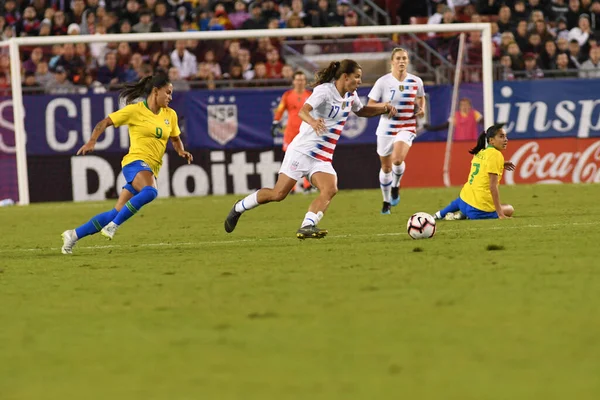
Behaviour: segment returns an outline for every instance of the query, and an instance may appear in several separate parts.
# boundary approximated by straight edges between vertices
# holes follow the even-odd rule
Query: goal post
[[[24,205],[29,204],[30,199],[28,178],[25,121],[25,112],[23,102],[20,51],[23,46],[39,46],[61,44],[120,42],[155,42],[185,40],[218,40],[268,37],[273,38],[282,37],[372,35],[379,35],[459,32],[480,31],[482,36],[483,114],[485,126],[493,125],[493,90],[491,25],[487,23],[460,23],[456,24],[410,25],[361,26],[353,27],[307,28],[252,30],[202,31],[90,35],[12,38],[8,41],[11,71],[11,88],[13,108],[18,183],[19,204]]]

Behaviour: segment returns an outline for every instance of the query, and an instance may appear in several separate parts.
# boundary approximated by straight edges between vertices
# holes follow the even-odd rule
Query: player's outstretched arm
[[[188,164],[189,164],[193,161],[193,157],[191,153],[185,151],[183,143],[180,138],[179,136],[174,136],[170,138],[172,144],[174,148],[177,152],[179,156],[184,158],[186,159]]]
[[[500,200],[498,184],[498,175],[493,173],[489,173],[489,178],[490,190],[496,211],[499,219],[507,219],[511,217],[505,215]]]
[[[106,118],[102,120],[96,125],[88,142],[81,147],[77,152],[77,155],[84,155],[93,151],[96,143],[98,139],[101,135],[106,129],[108,127],[113,125],[113,122],[110,117],[106,117]]]
[[[390,103],[376,103],[375,105],[371,105],[371,99],[368,104],[355,113],[358,117],[372,117],[381,115],[386,114],[390,118],[396,115],[397,111],[395,107]]]

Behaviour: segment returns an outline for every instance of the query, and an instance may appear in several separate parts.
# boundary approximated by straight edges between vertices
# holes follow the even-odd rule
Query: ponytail
[[[148,76],[141,79],[136,83],[125,84],[119,95],[119,100],[125,100],[125,104],[130,104],[136,99],[142,97],[147,97],[155,86],[158,90],[170,83],[167,74],[161,71],[152,76]]]
[[[482,150],[486,148],[487,144],[487,136],[485,131],[484,130],[478,137],[476,146],[469,151],[469,153],[474,155],[478,153]]]
[[[358,69],[363,69],[355,60],[345,59],[340,62],[338,61],[331,62],[327,67],[320,70],[315,74],[315,79],[312,85],[313,87],[317,86],[321,84],[330,82],[335,79],[339,79],[343,73],[349,74],[354,73]]]
[[[495,137],[498,132],[504,127],[504,123],[497,123],[488,128],[487,131],[482,132],[478,137],[476,146],[469,151],[469,153],[474,155],[487,147],[488,140]]]

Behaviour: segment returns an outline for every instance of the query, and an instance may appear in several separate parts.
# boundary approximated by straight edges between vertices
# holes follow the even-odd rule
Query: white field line
[[[207,241],[170,243],[166,242],[152,243],[128,244],[118,244],[87,246],[77,246],[77,249],[108,249],[148,247],[198,247],[214,245],[232,245],[243,243],[248,243],[271,242],[286,240],[292,240],[296,241],[299,239],[291,237],[267,238],[260,238],[229,240],[221,240]],[[443,228],[442,232],[488,231],[501,230],[528,229],[550,228],[572,226],[587,226],[600,225],[600,221],[593,221],[589,222],[582,222],[547,224],[536,224],[505,226],[483,227]],[[406,231],[398,232],[371,234],[328,235],[327,238],[334,239],[361,238],[389,236],[395,236],[406,235]],[[61,247],[54,247],[50,248],[9,249],[0,249],[0,253],[19,252],[31,252],[58,251]],[[444,225],[448,223],[452,224],[458,222],[444,222]],[[464,224],[464,221],[457,223]]]

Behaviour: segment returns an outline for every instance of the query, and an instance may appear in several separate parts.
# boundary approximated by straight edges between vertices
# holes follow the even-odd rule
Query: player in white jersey
[[[398,111],[395,116],[381,116],[376,133],[377,137],[377,152],[380,157],[381,167],[379,174],[380,185],[383,196],[382,214],[391,214],[391,206],[395,206],[400,202],[399,189],[400,182],[405,170],[405,160],[416,134],[416,118],[424,117],[424,105],[425,101],[423,83],[420,78],[407,72],[408,66],[410,62],[408,52],[401,48],[397,48],[392,51],[391,60],[391,73],[378,79],[369,94],[368,105],[379,106],[380,102],[389,103],[395,106]]]
[[[353,60],[346,59],[340,62],[334,62],[317,73],[313,93],[306,101],[299,113],[302,122],[299,133],[293,140],[286,152],[279,172],[279,176],[274,188],[262,188],[236,203],[225,220],[225,230],[229,233],[234,230],[242,213],[265,203],[284,200],[298,180],[306,176],[319,191],[319,195],[311,204],[297,233],[299,239],[324,237],[328,232],[324,229],[319,229],[317,225],[337,191],[337,175],[331,163],[336,145],[351,111],[360,117],[371,117],[387,114],[391,119],[396,113],[396,108],[387,102],[373,106],[363,106],[356,91],[361,82],[362,68]]]

